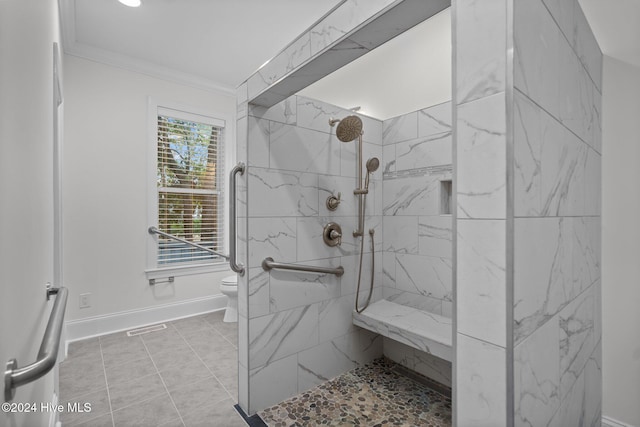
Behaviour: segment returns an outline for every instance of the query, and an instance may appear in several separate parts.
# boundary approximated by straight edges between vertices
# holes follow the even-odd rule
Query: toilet
[[[223,320],[223,322],[238,322],[238,313],[237,309],[238,305],[237,277],[237,275],[234,275],[223,278],[220,287],[221,292],[228,297],[228,301]]]

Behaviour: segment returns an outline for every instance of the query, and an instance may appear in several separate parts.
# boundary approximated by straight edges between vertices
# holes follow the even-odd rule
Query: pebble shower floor
[[[391,426],[432,427],[451,426],[451,390],[441,385],[443,394],[413,379],[398,373],[397,364],[385,358],[381,358],[341,375],[306,392],[259,412],[260,417],[271,427],[326,426],[353,426],[374,427]]]

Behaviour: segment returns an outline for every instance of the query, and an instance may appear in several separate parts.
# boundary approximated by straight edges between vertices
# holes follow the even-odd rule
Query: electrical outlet
[[[90,299],[91,293],[85,293],[79,295],[79,308],[88,308],[91,306]]]

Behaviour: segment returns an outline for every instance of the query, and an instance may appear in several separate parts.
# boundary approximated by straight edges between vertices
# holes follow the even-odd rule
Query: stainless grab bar
[[[322,273],[333,274],[339,277],[344,274],[344,268],[341,266],[335,268],[329,267],[320,267],[277,262],[270,257],[268,257],[263,260],[262,264],[262,268],[266,271],[273,269],[278,269],[299,271],[308,272]]]
[[[157,234],[186,244],[197,248],[213,254],[221,257],[225,259],[230,259],[229,255],[226,255],[209,248],[203,246],[187,240],[181,238],[159,230],[156,226],[152,226],[148,228],[148,234]]]
[[[237,238],[236,221],[237,221],[236,214],[236,176],[239,172],[242,176],[245,171],[245,164],[241,162],[234,166],[230,173],[229,195],[229,212],[230,230],[229,237],[230,259],[229,257],[230,268],[241,276],[243,276],[245,271],[244,267],[241,263],[237,263],[236,256],[236,242]]]
[[[38,354],[36,362],[22,368],[18,368],[18,364],[16,359],[10,359],[7,363],[4,375],[4,398],[6,402],[10,402],[15,396],[15,389],[20,386],[27,384],[40,378],[46,374],[55,366],[57,358],[68,294],[68,290],[64,287],[47,289],[47,299],[52,295],[57,295],[50,316],[40,348]]]

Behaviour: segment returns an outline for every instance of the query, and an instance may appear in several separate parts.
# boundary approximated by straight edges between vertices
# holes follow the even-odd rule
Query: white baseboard
[[[226,307],[227,299],[225,295],[221,294],[169,304],[93,317],[65,322],[66,334],[66,344],[80,340],[153,324],[161,322],[174,320],[219,310]]]
[[[625,423],[611,418],[603,415],[602,420],[602,426],[605,427],[635,427],[633,426]]]

